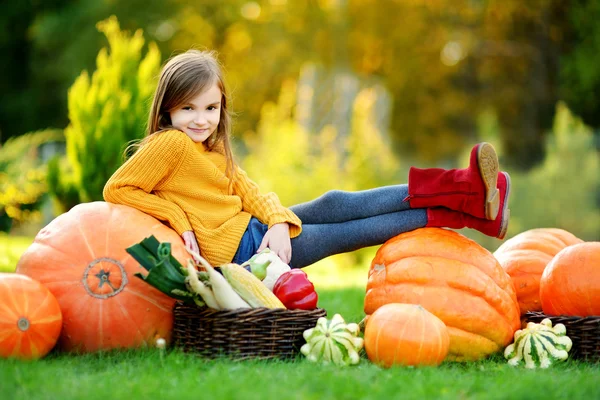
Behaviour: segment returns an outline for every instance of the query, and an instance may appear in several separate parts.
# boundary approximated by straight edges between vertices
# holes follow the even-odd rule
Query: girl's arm
[[[274,193],[261,194],[257,184],[251,180],[241,168],[237,167],[233,187],[234,193],[241,197],[243,210],[248,212],[271,228],[276,224],[281,223],[287,223],[289,227],[289,236],[293,238],[299,235],[301,231],[301,221],[291,210],[281,205],[278,196]]]
[[[248,212],[261,221],[267,224],[269,228],[264,237],[259,247],[258,252],[268,247],[278,255],[284,262],[289,263],[291,260],[292,253],[290,237],[295,237],[299,235],[301,231],[301,221],[292,211],[282,206],[276,194],[274,193],[261,194],[257,184],[248,178],[247,174],[239,166],[236,170],[233,188],[235,194],[239,195],[242,201],[243,210]]]
[[[191,224],[183,210],[177,205],[151,193],[160,184],[168,180],[172,175],[176,173],[189,149],[190,143],[184,135],[173,130],[159,133],[145,144],[113,174],[104,187],[103,196],[105,201],[130,206],[163,221],[167,221],[180,236],[183,232],[192,230]]]

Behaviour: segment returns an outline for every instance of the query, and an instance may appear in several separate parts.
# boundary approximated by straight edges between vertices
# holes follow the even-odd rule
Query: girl
[[[134,207],[166,223],[181,235],[186,247],[201,254],[214,266],[229,262],[242,263],[267,246],[294,269],[304,267],[328,256],[382,243],[400,233],[427,226],[456,228],[471,227],[491,236],[504,238],[509,218],[508,201],[510,181],[507,173],[498,171],[498,160],[492,145],[480,143],[472,149],[469,168],[458,170],[410,168],[408,185],[388,186],[360,192],[330,191],[315,200],[289,208],[283,207],[275,193],[262,194],[256,184],[233,161],[230,140],[231,119],[227,104],[227,93],[220,67],[213,53],[191,50],[170,59],[162,70],[151,108],[146,136],[137,146],[137,150],[114,174],[106,184],[103,194],[106,201]]]

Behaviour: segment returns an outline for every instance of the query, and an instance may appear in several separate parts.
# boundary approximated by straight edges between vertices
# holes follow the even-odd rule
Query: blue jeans
[[[327,192],[318,198],[309,202],[296,205],[289,208],[302,220],[302,234],[291,240],[292,250],[292,259],[290,265],[294,268],[302,268],[331,255],[352,251],[365,247],[379,245],[398,234],[426,226],[427,222],[427,209],[410,209],[408,202],[403,201],[408,195],[408,185],[395,185],[355,192],[350,192],[335,190]],[[233,262],[240,263],[250,258],[257,250],[268,227],[256,219],[252,218],[239,246]]]

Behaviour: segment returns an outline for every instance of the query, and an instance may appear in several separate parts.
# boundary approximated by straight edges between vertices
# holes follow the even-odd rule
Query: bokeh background
[[[600,240],[600,18],[600,0],[219,0],[27,0],[4,3],[0,15],[0,212],[0,269],[13,269],[20,253],[46,223],[75,204],[102,199],[101,190],[106,180],[122,162],[122,153],[128,142],[143,137],[149,102],[160,67],[171,55],[193,48],[216,50],[223,65],[235,114],[234,139],[237,161],[265,191],[276,191],[286,206],[312,199],[330,189],[359,190],[389,184],[406,183],[408,167],[466,167],[470,149],[479,140],[493,143],[513,181],[509,237],[529,228],[554,227],[565,229],[585,240]],[[329,274],[333,285],[354,272],[363,278],[375,248],[324,260],[318,273]],[[502,242],[465,229],[463,233],[493,252]]]

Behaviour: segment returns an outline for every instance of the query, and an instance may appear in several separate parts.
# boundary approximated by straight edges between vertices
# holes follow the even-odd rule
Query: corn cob
[[[229,263],[220,266],[222,273],[233,288],[250,306],[255,307],[278,308],[286,308],[280,300],[253,274],[237,264]]]

